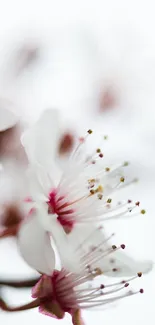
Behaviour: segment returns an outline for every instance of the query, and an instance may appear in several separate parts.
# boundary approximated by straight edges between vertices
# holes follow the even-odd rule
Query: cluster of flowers
[[[0,302],[1,310],[16,311],[39,307],[39,312],[61,320],[67,312],[71,314],[73,325],[82,324],[81,309],[101,307],[138,293],[144,293],[141,287],[137,292],[129,289],[131,281],[150,271],[153,263],[149,261],[136,261],[124,254],[125,244],[121,243],[117,247],[113,241],[114,234],[107,236],[104,228],[106,221],[119,218],[125,218],[136,213],[144,214],[146,210],[140,209],[138,201],[134,203],[130,200],[117,203],[113,203],[113,194],[125,186],[124,169],[127,163],[117,166],[107,166],[104,162],[104,154],[99,146],[89,154],[87,148],[88,138],[93,137],[92,130],[88,130],[84,138],[79,138],[69,154],[65,155],[65,149],[62,160],[58,154],[61,133],[59,112],[55,110],[48,110],[43,113],[38,122],[26,131],[20,139],[27,155],[29,163],[24,181],[24,189],[18,197],[18,202],[20,203],[26,217],[16,220],[16,224],[12,226],[12,234],[16,234],[21,255],[29,265],[40,273],[40,277],[32,290],[32,301],[26,305],[14,308],[8,307],[1,297]],[[105,281],[107,276],[123,278],[109,284]],[[1,237],[8,235],[8,229],[5,223],[6,228],[2,230]],[[69,146],[73,143],[68,136],[66,140]],[[62,153],[66,142],[62,144]]]

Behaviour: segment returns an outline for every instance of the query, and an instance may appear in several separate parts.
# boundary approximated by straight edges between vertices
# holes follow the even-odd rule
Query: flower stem
[[[16,288],[30,288],[32,287],[38,282],[39,278],[38,276],[37,278],[26,280],[17,281],[13,280],[1,280],[0,278],[0,286],[6,286]]]
[[[0,309],[4,311],[10,312],[14,312],[23,311],[35,308],[39,306],[40,305],[40,301],[39,299],[35,299],[35,300],[28,303],[24,305],[15,307],[9,306],[4,300],[4,298],[3,300],[1,296],[0,299]]]
[[[0,232],[0,239],[1,239],[9,237],[16,236],[18,231],[18,227],[16,224],[15,226],[9,227]]]

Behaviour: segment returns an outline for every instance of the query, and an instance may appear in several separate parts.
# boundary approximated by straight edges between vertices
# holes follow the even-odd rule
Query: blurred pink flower
[[[105,87],[102,92],[100,96],[100,102],[99,109],[100,107],[100,112],[104,112],[106,110],[113,109],[118,103],[118,96],[116,92],[117,91],[112,88],[114,87],[107,87],[107,88]]]
[[[26,166],[27,162],[27,158],[24,149],[21,145],[20,139],[21,135],[21,130],[20,125],[16,125],[11,128],[9,128],[4,131],[0,131],[0,158],[3,159],[15,159],[13,160],[18,162],[17,163],[25,164]]]

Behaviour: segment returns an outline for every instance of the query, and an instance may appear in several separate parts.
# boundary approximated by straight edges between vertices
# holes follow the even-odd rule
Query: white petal
[[[29,194],[31,198],[37,202],[39,201],[46,202],[48,199],[49,194],[52,189],[53,187],[54,189],[54,184],[51,179],[47,172],[44,170],[42,166],[35,164],[36,165],[31,165],[27,172],[28,181],[29,185]]]
[[[79,261],[78,256],[72,248],[70,241],[70,236],[66,234],[63,228],[57,220],[57,215],[53,214],[54,215],[46,213],[48,214],[46,216],[41,213],[37,216],[39,216],[40,222],[46,231],[50,232],[59,256],[61,262],[61,266],[66,269],[71,271],[77,273],[81,270]]]
[[[153,262],[148,260],[136,260],[126,254],[122,251],[118,251],[114,253],[115,267],[119,270],[116,272],[110,272],[109,271],[108,276],[116,276],[120,277],[125,276],[132,276],[138,273],[138,272],[142,272],[143,274],[147,273],[151,271],[153,267]],[[113,265],[109,263],[109,259],[107,257],[105,263],[110,266]],[[104,265],[104,261],[102,261],[102,265]]]
[[[8,107],[8,105],[9,103],[9,107],[10,105],[9,101],[8,104],[7,104],[7,102],[1,100],[0,103],[0,131],[4,131],[9,128],[13,127],[18,121],[18,117],[10,110],[6,108],[5,109],[6,103]]]
[[[10,160],[5,160],[3,161],[2,162],[2,167],[0,171],[0,193],[1,191],[0,199],[0,203],[18,202],[24,199],[28,192],[26,175],[25,172],[24,168],[16,163],[15,165],[14,162]]]
[[[50,238],[48,234],[41,226],[39,222],[38,218],[35,213],[29,217],[21,226],[18,236],[18,243],[21,254],[25,261],[34,269],[42,273],[49,274],[54,270],[55,266],[55,255],[53,250],[51,244]]]
[[[106,276],[119,277],[130,276],[135,276],[138,272],[147,273],[153,268],[153,264],[151,261],[143,260],[141,261],[135,260],[124,253],[123,249],[122,251],[115,251],[107,256],[102,258],[93,264],[92,262],[92,267],[95,268],[97,267],[102,269]],[[105,242],[107,237],[103,231],[103,230],[96,230],[92,226],[88,227],[83,227],[77,226],[79,227],[75,227],[70,235],[70,243],[76,252],[77,250],[77,246],[80,255],[82,256],[90,251],[90,248],[96,246],[96,247],[102,243],[104,244],[98,248],[103,248],[106,250],[111,248],[110,242]],[[116,269],[114,268],[119,269],[115,272],[111,270]],[[102,254],[101,252],[98,254]]]
[[[59,114],[58,110],[50,109],[44,112],[41,116],[37,123],[25,132],[22,137],[21,140],[26,152],[30,163],[36,163],[36,162],[44,167],[49,169],[53,163],[55,159],[57,151],[60,132]]]

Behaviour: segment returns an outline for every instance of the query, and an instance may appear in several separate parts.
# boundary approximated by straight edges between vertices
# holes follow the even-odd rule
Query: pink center
[[[53,291],[53,295],[54,299],[58,302],[64,312],[71,312],[71,310],[70,306],[74,305],[78,306],[76,299],[76,296],[73,289],[72,276],[68,277],[68,275],[66,278],[66,273],[63,269],[62,271],[54,271],[51,279],[52,283]],[[59,277],[60,275],[60,279]],[[70,296],[70,300],[69,298]]]
[[[71,204],[69,202],[65,202],[64,204],[64,197],[65,196],[57,197],[57,192],[55,189],[51,191],[49,195],[49,201],[47,202],[49,206],[49,213],[56,214],[58,215],[57,219],[59,222],[64,228],[67,233],[71,231],[73,227],[75,222],[73,214],[74,212],[74,210],[69,208]],[[63,202],[60,201],[62,201],[63,199]]]
[[[71,312],[72,308],[72,306],[77,309],[78,305],[75,293],[74,292],[73,285],[74,287],[72,276],[68,276],[68,275],[65,270],[60,270],[62,271],[54,271],[52,275],[52,276],[45,275],[45,274],[41,276],[41,277],[35,286],[32,290],[32,297],[35,298],[40,298],[40,306],[39,310],[43,313],[52,316],[54,310],[54,314],[59,318],[63,318],[58,316],[62,316],[64,312]]]

